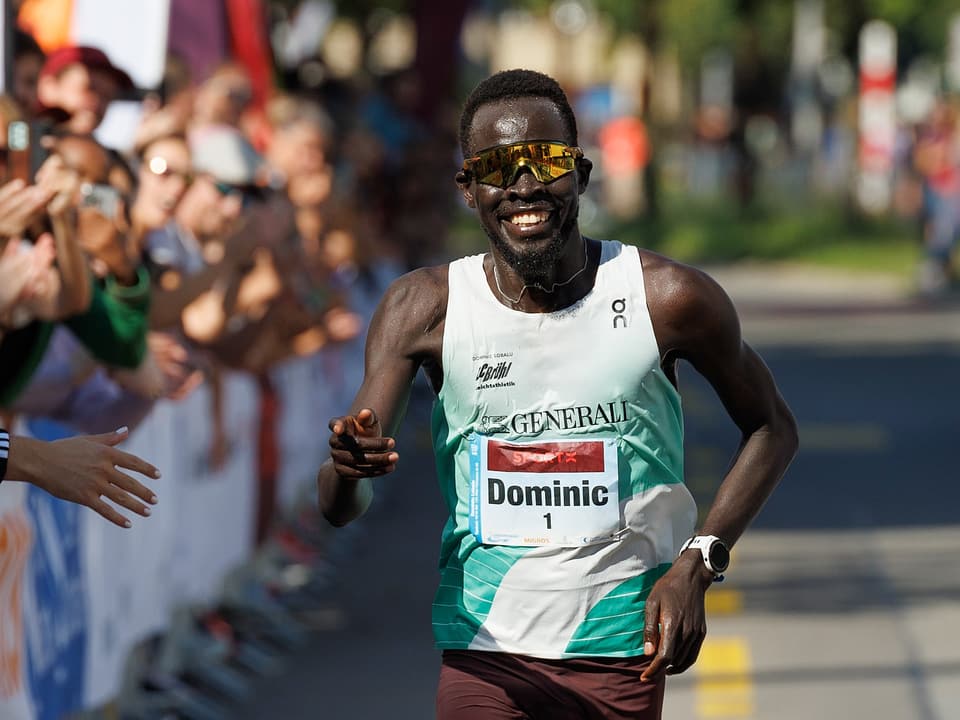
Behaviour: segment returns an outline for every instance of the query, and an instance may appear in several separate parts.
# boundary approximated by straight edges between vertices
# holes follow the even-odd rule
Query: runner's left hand
[[[711,580],[698,556],[691,553],[677,559],[672,568],[655,584],[648,597],[645,606],[644,642],[646,655],[653,655],[653,660],[641,676],[642,681],[654,679],[662,673],[671,674],[681,674],[695,663],[706,634],[704,595]]]

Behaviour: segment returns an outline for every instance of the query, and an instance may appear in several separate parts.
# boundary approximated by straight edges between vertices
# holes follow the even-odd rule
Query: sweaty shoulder
[[[408,354],[416,356],[432,355],[438,338],[442,341],[443,322],[445,318],[448,294],[448,265],[442,265],[417,269],[405,274],[393,282],[386,291],[374,316],[370,331],[379,331],[399,348],[404,348]]]
[[[734,305],[723,288],[706,273],[696,268],[647,250],[639,250],[643,267],[646,298],[662,358],[673,357],[691,357],[713,348],[717,350],[739,346],[741,341],[739,321]]]

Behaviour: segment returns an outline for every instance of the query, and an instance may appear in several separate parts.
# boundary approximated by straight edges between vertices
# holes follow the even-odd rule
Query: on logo
[[[623,327],[627,327],[627,320],[624,314],[626,310],[626,305],[625,298],[617,298],[612,303],[611,308],[614,313],[613,324],[613,328]],[[618,322],[623,324],[621,326]]]

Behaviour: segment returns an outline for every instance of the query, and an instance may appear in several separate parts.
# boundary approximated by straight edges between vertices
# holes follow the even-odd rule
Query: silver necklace
[[[493,261],[493,273],[497,290],[503,299],[507,300],[512,306],[518,306],[525,292],[529,289],[536,288],[548,294],[552,294],[558,288],[566,285],[570,283],[586,270],[588,263],[587,243],[584,240],[584,262],[581,268],[564,281],[552,284],[549,290],[542,285],[538,283],[531,285],[524,285],[516,299],[512,298],[504,292],[500,284],[496,261]]]

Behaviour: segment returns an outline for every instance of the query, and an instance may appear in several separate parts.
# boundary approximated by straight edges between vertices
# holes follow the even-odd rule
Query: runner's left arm
[[[742,338],[738,315],[728,296],[710,277],[694,269],[667,261],[663,265],[653,288],[655,295],[651,308],[665,366],[673,372],[678,359],[688,360],[710,383],[741,433],[741,442],[698,534],[717,536],[732,548],[765,503],[796,453],[798,444],[796,423],[763,360]],[[714,576],[704,565],[699,550],[687,550],[652,590],[646,604],[645,643],[647,654],[656,654],[643,679],[665,672],[681,673],[695,662],[706,633],[703,598]]]

